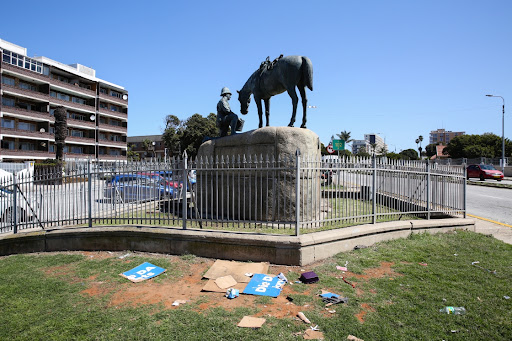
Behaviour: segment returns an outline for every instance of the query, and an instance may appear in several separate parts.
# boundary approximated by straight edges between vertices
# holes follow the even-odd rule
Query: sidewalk
[[[505,243],[512,244],[512,227],[505,226],[480,219],[469,217],[475,220],[475,232],[484,234],[493,235],[494,238],[504,241]]]

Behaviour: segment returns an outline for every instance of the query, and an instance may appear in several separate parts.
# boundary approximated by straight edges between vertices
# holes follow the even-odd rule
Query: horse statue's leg
[[[302,99],[303,113],[303,117],[302,121],[301,128],[306,128],[307,114],[307,98],[305,88],[306,87],[298,86],[300,94]]]
[[[295,86],[291,87],[292,88],[287,89],[287,91],[292,100],[292,104],[293,108],[292,115],[290,122],[288,126],[291,127],[293,127],[295,122],[297,106],[298,102],[298,97],[295,90]]]
[[[270,98],[264,100],[265,108],[266,126],[269,126],[269,122],[270,108]]]
[[[263,113],[261,99],[256,99],[255,97],[255,101],[257,105],[259,120],[259,128],[262,128],[263,124],[263,117],[262,119]]]

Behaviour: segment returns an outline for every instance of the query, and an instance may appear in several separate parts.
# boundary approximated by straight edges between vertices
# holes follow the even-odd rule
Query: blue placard
[[[167,270],[147,262],[146,262],[132,269],[121,274],[120,275],[128,279],[133,282],[139,282],[157,276],[166,271]]]
[[[248,283],[243,292],[245,294],[259,295],[264,296],[277,297],[281,292],[282,288],[286,282],[282,280],[277,277],[270,276],[263,274],[254,274],[250,282]]]

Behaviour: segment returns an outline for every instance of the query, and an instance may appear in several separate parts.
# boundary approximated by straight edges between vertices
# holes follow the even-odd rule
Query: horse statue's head
[[[244,115],[248,114],[248,109],[250,104],[251,98],[251,93],[248,91],[244,91],[243,89],[240,91],[237,90],[238,96],[238,101],[239,99],[241,109],[241,113]]]

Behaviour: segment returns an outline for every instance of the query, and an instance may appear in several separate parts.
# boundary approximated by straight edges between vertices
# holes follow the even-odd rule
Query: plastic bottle
[[[448,314],[458,315],[462,315],[466,314],[466,309],[463,307],[459,307],[447,306],[439,310],[440,312]]]

